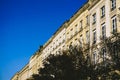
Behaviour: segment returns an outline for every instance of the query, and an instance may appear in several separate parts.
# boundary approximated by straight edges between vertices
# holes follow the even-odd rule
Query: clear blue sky
[[[13,75],[27,64],[31,55],[35,53],[39,48],[39,46],[44,44],[53,34],[62,24],[65,21],[71,17],[87,0],[0,0],[0,62],[1,60],[0,67],[0,80],[10,80],[10,79]]]

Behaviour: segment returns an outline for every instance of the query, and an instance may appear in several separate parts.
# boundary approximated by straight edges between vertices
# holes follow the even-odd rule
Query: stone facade
[[[120,0],[88,0],[88,2],[87,3],[83,5],[83,7],[78,10],[73,16],[60,27],[54,34],[43,46],[43,47],[38,50],[31,58],[29,62],[22,70],[15,74],[12,78],[12,80],[25,80],[31,76],[33,74],[37,74],[38,72],[37,70],[41,67],[43,67],[42,62],[51,54],[60,54],[62,50],[68,49],[70,45],[75,46],[81,46],[86,52],[87,47],[85,46],[89,45],[90,47],[91,48],[87,50],[89,54],[86,54],[91,56],[92,62],[93,63],[99,62],[98,59],[99,56],[98,51],[100,50],[97,50],[101,47],[100,42],[101,44],[101,38],[104,38],[112,36],[112,33],[116,32],[120,33]]]

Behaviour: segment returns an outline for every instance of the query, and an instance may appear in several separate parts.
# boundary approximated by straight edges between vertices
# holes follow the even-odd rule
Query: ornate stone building
[[[62,50],[69,48],[70,45],[75,46],[81,46],[86,52],[85,56],[86,55],[92,56],[91,57],[93,65],[94,64],[101,61],[98,60],[99,56],[98,51],[99,53],[99,48],[101,48],[101,38],[104,39],[107,37],[110,37],[114,35],[111,33],[120,33],[120,0],[88,0],[73,16],[60,27],[48,41],[44,44],[42,48],[41,48],[31,57],[29,62],[22,70],[15,74],[12,78],[12,80],[25,80],[31,76],[33,74],[37,74],[38,72],[37,70],[41,67],[43,67],[42,62],[51,54],[60,54]],[[90,46],[89,50],[88,48],[87,50],[87,46]],[[103,50],[104,55],[105,54],[105,50]]]

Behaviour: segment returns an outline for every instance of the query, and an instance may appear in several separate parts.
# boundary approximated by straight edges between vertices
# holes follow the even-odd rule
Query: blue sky
[[[0,67],[0,80],[10,80],[10,79],[15,73],[23,68],[24,65],[28,63],[30,56],[36,52],[39,48],[39,46],[44,44],[53,34],[62,24],[65,21],[71,17],[87,0],[0,0],[0,62],[1,60]]]

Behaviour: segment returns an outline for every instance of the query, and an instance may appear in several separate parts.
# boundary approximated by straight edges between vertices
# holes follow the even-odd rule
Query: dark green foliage
[[[40,73],[41,75],[50,76],[52,77],[52,80],[54,79],[55,80],[73,80],[73,73],[74,75],[73,71],[74,73],[73,68],[73,64],[70,58],[66,55],[58,55],[56,56],[52,55],[46,60],[48,61],[44,63],[44,68],[40,69]],[[47,80],[49,80],[48,78]]]

